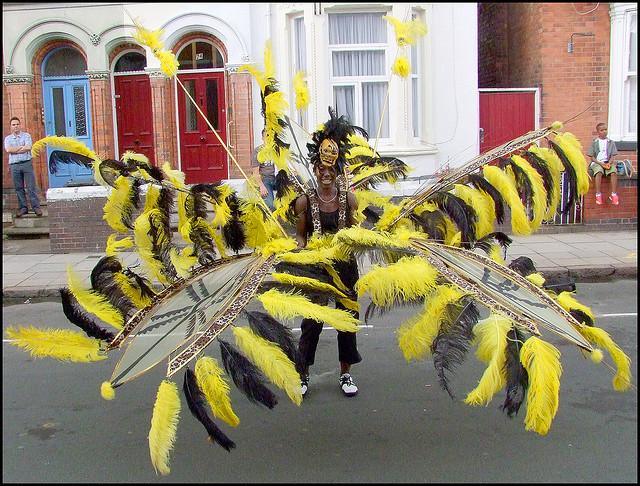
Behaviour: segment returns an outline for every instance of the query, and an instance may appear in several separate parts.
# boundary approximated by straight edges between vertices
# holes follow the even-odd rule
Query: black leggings
[[[302,363],[307,367],[314,364],[315,355],[320,335],[323,328],[323,324],[315,320],[304,318],[301,324],[301,334],[299,342],[299,351]],[[338,355],[340,363],[354,364],[360,362],[362,358],[358,351],[357,347],[356,332],[351,332],[337,331],[338,349]],[[336,308],[341,309],[346,309],[343,305],[336,301]],[[354,313],[357,319],[359,313]]]

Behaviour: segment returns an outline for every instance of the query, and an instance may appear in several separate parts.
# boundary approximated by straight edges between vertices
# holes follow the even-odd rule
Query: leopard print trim
[[[218,313],[218,318],[192,343],[177,355],[173,358],[169,360],[167,371],[167,378],[171,377],[175,373],[185,366],[201,352],[223,331],[234,321],[255,293],[265,277],[271,272],[276,255],[272,255],[259,266],[247,280],[240,287],[236,297],[232,300],[227,308]]]
[[[322,234],[322,230],[321,226],[319,205],[318,203],[317,194],[315,191],[308,194],[311,207],[311,215],[314,234],[318,235]],[[338,230],[342,229],[346,227],[347,209],[347,192],[342,190],[338,186]]]
[[[320,218],[319,203],[318,205],[317,194],[315,191],[308,194],[309,200],[311,207],[311,216],[312,220],[313,232],[316,236],[322,234]]]

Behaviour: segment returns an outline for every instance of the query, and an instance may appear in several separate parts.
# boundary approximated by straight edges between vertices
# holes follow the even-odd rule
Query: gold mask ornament
[[[323,165],[329,167],[333,167],[339,155],[339,149],[337,143],[330,138],[326,138],[321,142],[319,152],[319,156],[321,161]]]

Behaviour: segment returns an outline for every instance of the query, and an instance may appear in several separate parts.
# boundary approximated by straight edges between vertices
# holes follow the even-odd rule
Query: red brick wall
[[[113,231],[102,218],[103,214],[103,207],[106,201],[106,197],[96,197],[71,200],[53,200],[48,203],[49,233],[51,253],[95,252],[103,252],[106,248],[106,242],[108,237]]]
[[[154,146],[156,165],[160,167],[166,162],[169,162],[172,168],[178,168],[177,134],[175,104],[175,98],[172,81],[164,76],[151,76],[150,80],[152,105],[154,137]]]
[[[227,100],[229,107],[230,119],[231,123],[228,135],[228,144],[233,147],[231,150],[236,160],[246,175],[250,175],[250,159],[254,144],[253,136],[252,99],[252,86],[253,78],[249,73],[243,72],[241,73],[232,73],[228,74]],[[242,174],[229,157],[230,171],[230,178],[242,178]]]
[[[509,65],[508,50],[508,3],[478,3],[478,78],[479,88],[502,87],[508,87],[508,69]]]
[[[90,80],[90,102],[92,122],[92,134],[93,150],[102,158],[114,158],[115,154],[115,142],[116,140],[114,132],[111,86],[110,79],[104,79]]]
[[[540,126],[547,126],[556,121],[576,119],[565,124],[564,129],[574,134],[582,144],[585,153],[595,134],[595,125],[600,122],[607,122],[608,115],[610,44],[610,18],[607,3],[544,3],[479,4],[479,77],[482,87],[539,87],[541,98]],[[595,206],[594,183],[585,199],[583,222],[590,224],[614,218],[617,222],[635,222],[637,217],[637,184],[635,179],[619,184],[621,205],[614,209],[611,205]],[[617,159],[629,159],[637,171],[637,151],[620,151]],[[593,33],[594,37],[573,36],[573,53],[567,53],[567,46],[572,33]],[[507,51],[507,62],[502,58]],[[603,185],[603,192],[609,189]]]

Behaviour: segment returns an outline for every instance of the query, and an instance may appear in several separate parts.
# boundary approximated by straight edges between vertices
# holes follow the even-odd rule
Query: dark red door
[[[143,154],[148,157],[151,163],[155,163],[154,154],[153,123],[150,82],[148,75],[141,75],[114,76],[116,104],[116,115],[118,130],[118,144],[120,156],[127,150]]]
[[[178,99],[181,169],[186,175],[185,182],[189,184],[213,182],[228,178],[227,152],[191,101],[185,94],[182,88],[178,86]],[[226,143],[226,121],[224,87],[224,73],[195,73],[193,74],[182,74],[178,76],[185,88],[223,141]]]
[[[480,124],[481,133],[480,154],[535,129],[535,91],[509,91],[495,92],[480,92],[479,102]]]

